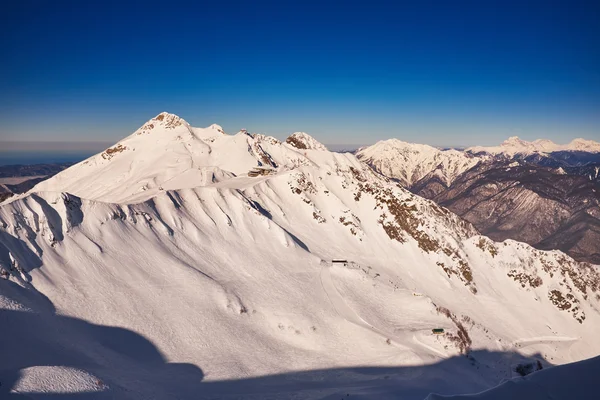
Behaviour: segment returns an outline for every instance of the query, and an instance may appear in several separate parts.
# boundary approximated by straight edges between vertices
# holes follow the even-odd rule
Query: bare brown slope
[[[565,174],[555,169],[528,164],[516,166],[507,162],[496,162],[479,165],[461,175],[450,187],[444,189],[434,176],[423,179],[412,188],[415,193],[432,199],[474,224],[481,232],[495,240],[513,239],[525,242],[541,249],[559,249],[578,260],[600,264],[600,185],[583,176]]]

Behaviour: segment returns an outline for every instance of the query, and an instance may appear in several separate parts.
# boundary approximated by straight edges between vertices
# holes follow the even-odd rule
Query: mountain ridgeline
[[[439,182],[449,188],[481,163],[479,156],[458,152],[434,154],[432,162],[414,162],[401,178],[383,177],[384,165],[371,167],[351,153],[334,153],[306,133],[296,133],[283,142],[271,137],[242,131],[230,136],[218,125],[197,129],[175,114],[161,113],[123,140],[0,204],[0,332],[7,332],[13,340],[0,341],[2,389],[26,395],[72,392],[102,398],[311,398],[359,396],[375,398],[424,398],[431,392],[450,394],[483,391],[533,365],[538,368],[586,359],[600,352],[596,332],[600,325],[600,272],[596,266],[576,261],[559,250],[544,251],[511,239],[499,242],[480,234],[472,224],[446,209],[405,189],[439,169]],[[412,148],[406,158],[422,156]]]
[[[511,138],[498,147],[474,147],[461,152],[454,150],[440,150],[427,146],[410,144],[399,141],[384,141],[358,151],[357,157],[388,178],[393,179],[420,196],[431,199],[471,222],[482,233],[497,241],[512,239],[528,243],[539,249],[558,249],[567,253],[577,260],[600,264],[600,145],[594,142],[578,139],[565,146],[558,145],[546,140],[528,142],[515,138]]]

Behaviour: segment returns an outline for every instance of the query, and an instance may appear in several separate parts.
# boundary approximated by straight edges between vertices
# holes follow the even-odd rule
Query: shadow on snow
[[[195,365],[182,363],[170,363],[150,341],[139,334],[127,329],[93,324],[80,319],[57,315],[50,300],[32,288],[24,288],[10,281],[0,279],[0,294],[27,307],[32,311],[0,310],[0,399],[39,399],[70,398],[95,399],[122,398],[190,399],[205,398],[308,398],[337,399],[348,396],[374,398],[424,398],[431,392],[450,394],[481,391],[499,383],[502,377],[493,376],[499,367],[508,372],[514,362],[531,362],[542,358],[538,356],[526,358],[520,354],[505,352],[473,351],[469,357],[457,356],[429,365],[393,367],[354,367],[294,372],[250,378],[220,381],[204,381],[203,371]],[[41,366],[59,366],[82,370],[97,378],[98,391],[80,393],[11,393],[26,368]]]

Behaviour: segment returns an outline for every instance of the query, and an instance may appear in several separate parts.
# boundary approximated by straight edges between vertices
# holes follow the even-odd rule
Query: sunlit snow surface
[[[424,399],[431,393],[453,394],[481,392],[517,376],[516,366],[539,362],[550,373],[550,366],[589,358],[600,353],[596,332],[600,325],[597,267],[578,264],[560,252],[543,252],[517,242],[493,243],[454,215],[376,175],[351,154],[330,153],[306,133],[285,144],[263,135],[226,135],[219,126],[193,128],[175,115],[161,114],[108,150],[72,167],[0,206],[0,264],[10,279],[0,279],[0,395],[48,398],[48,393],[85,398],[339,398],[343,397]],[[445,335],[433,335],[433,328],[444,328]],[[259,167],[265,175],[247,176]],[[346,259],[348,263],[332,263],[332,259]]]

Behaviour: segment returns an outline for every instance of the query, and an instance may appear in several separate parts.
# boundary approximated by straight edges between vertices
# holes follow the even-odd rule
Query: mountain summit
[[[577,262],[559,251],[541,251],[516,241],[493,242],[459,217],[378,174],[352,154],[329,152],[307,135],[293,135],[296,145],[262,135],[244,133],[226,135],[214,126],[195,129],[174,116],[159,114],[147,126],[101,153],[0,204],[0,329],[10,340],[0,341],[1,371],[10,371],[9,390],[39,393],[49,385],[56,391],[75,387],[80,392],[106,391],[106,398],[238,398],[242,395],[281,397],[343,397],[375,393],[376,398],[425,397],[433,390],[480,391],[513,376],[515,368],[578,361],[600,352],[596,332],[600,325],[600,273],[596,266]]]
[[[135,132],[139,134],[147,133],[152,130],[157,129],[174,129],[180,126],[190,127],[185,120],[174,114],[171,114],[167,112],[162,112],[150,120]]]
[[[263,135],[256,135],[241,131],[234,135],[227,135],[220,125],[213,124],[205,128],[193,128],[183,119],[176,115],[163,112],[148,121],[132,134],[104,151],[39,184],[36,191],[62,191],[72,193],[86,199],[126,203],[146,200],[164,190],[211,185],[235,176],[246,176],[254,167],[277,165],[283,167],[296,165],[305,157],[297,152],[298,148],[326,150],[324,146],[304,132],[290,136],[295,139],[293,147],[281,147],[277,139]],[[264,149],[277,145],[278,149],[275,153],[279,158],[277,164]]]
[[[311,136],[306,133],[302,132],[296,132],[291,135],[287,138],[285,142],[298,149],[301,150],[307,149],[312,150],[320,150],[325,151],[327,150],[326,146],[322,144]]]

